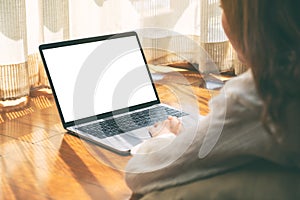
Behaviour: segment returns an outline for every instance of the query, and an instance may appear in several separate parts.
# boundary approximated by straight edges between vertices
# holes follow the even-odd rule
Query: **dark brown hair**
[[[288,128],[290,118],[287,117],[292,107],[294,112],[296,112],[299,117],[300,97],[300,1],[290,0],[221,0],[221,5],[223,9],[232,37],[239,46],[238,49],[241,50],[247,65],[252,69],[253,74],[258,92],[264,103],[264,107],[262,119],[267,129],[273,133],[281,133]],[[297,124],[300,120],[294,119]]]

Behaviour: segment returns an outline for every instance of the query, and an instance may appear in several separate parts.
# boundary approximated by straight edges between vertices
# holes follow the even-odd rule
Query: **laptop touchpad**
[[[142,142],[143,141],[148,139],[152,137],[151,136],[149,133],[147,128],[143,128],[139,129],[132,131],[129,132],[121,135],[120,136],[129,143],[133,145],[134,146]]]

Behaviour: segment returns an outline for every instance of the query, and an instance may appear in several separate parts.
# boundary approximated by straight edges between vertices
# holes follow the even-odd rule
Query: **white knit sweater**
[[[250,70],[245,73],[227,82],[218,96],[214,97],[209,103],[210,113],[203,118],[193,115],[183,122],[183,131],[176,137],[163,137],[153,138],[144,143],[138,150],[128,163],[126,169],[126,181],[128,185],[134,193],[144,194],[151,191],[166,188],[200,179],[206,178],[217,174],[254,161],[259,158],[263,158],[284,165],[295,165],[299,167],[299,154],[292,153],[287,144],[282,145],[277,142],[272,135],[266,132],[261,122],[262,102],[258,96],[255,86],[251,71]]]

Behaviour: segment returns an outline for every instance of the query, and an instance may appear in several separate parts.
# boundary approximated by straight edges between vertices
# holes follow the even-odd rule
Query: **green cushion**
[[[152,192],[144,196],[141,200],[153,200],[178,199],[182,200],[193,199],[203,199],[207,200],[211,199],[218,200],[216,199],[227,200],[241,199],[244,200],[261,199],[265,200],[270,199],[300,199],[300,170],[283,168],[273,164],[264,162],[260,162],[258,163],[249,165],[227,173],[206,179],[200,180],[187,184],[170,188],[165,190]]]

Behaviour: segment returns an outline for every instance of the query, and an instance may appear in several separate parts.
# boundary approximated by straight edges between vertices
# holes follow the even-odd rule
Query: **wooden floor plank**
[[[21,110],[0,112],[0,171],[1,175],[0,190],[0,199],[94,199],[117,200],[128,199],[131,193],[124,180],[124,169],[131,156],[120,156],[99,146],[66,133],[61,124],[55,103],[52,95],[41,93],[32,95],[29,100],[29,104]],[[180,109],[187,105],[197,109],[194,110],[206,115],[209,111],[207,105],[209,99],[217,93],[198,87],[202,84],[199,74],[193,74],[187,73],[182,75],[172,72],[156,83],[158,94],[162,102],[176,107]],[[182,76],[187,76],[187,81]]]

